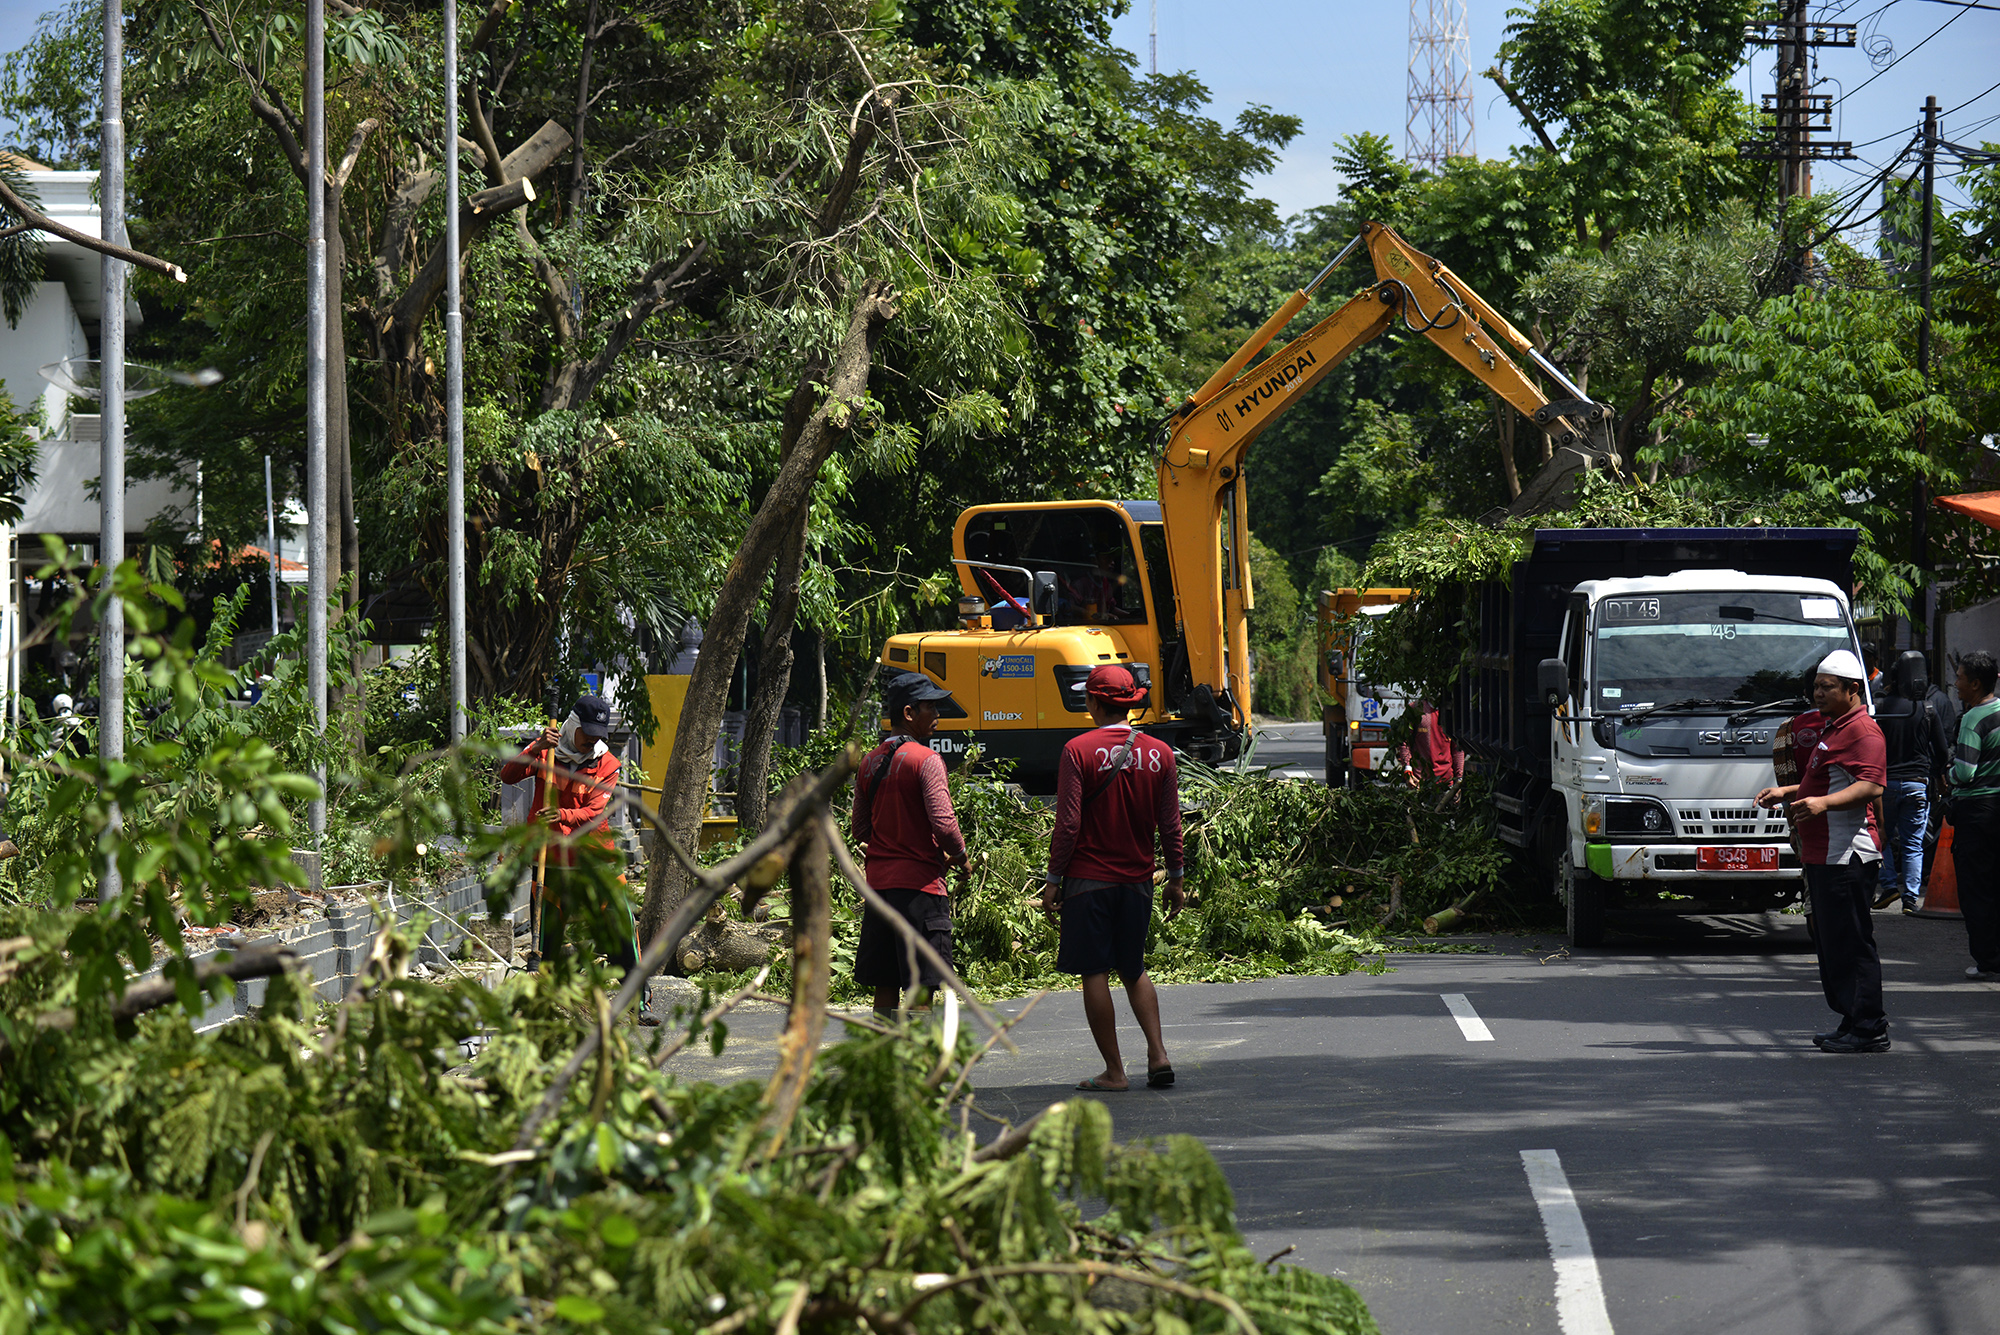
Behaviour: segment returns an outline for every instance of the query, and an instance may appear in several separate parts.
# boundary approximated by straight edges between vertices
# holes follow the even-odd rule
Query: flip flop
[[[1175,1073],[1170,1064],[1153,1070],[1149,1070],[1147,1077],[1147,1084],[1149,1088],[1167,1088],[1173,1086],[1175,1082]]]
[[[1079,1090],[1094,1092],[1126,1092],[1131,1086],[1112,1086],[1100,1083],[1096,1077],[1084,1079],[1075,1087]]]

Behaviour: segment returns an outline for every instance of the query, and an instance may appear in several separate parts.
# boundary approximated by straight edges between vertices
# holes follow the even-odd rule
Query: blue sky
[[[1402,145],[1407,78],[1408,5],[1391,3],[1302,5],[1290,0],[1158,0],[1160,68],[1194,71],[1214,94],[1214,114],[1226,122],[1253,101],[1304,118],[1304,132],[1256,188],[1288,214],[1332,200],[1331,146],[1342,135],[1366,130],[1387,134]],[[2000,138],[2000,90],[1984,91],[2000,79],[2000,10],[1962,8],[1935,0],[1837,1],[1815,9],[1815,16],[1854,22],[1890,43],[1894,64],[1879,74],[1861,49],[1824,49],[1819,70],[1824,89],[1837,95],[1835,137],[1852,140],[1865,162],[1821,165],[1814,178],[1821,189],[1849,187],[1866,178],[1905,142],[1929,93],[1947,109],[1971,101],[1945,120],[1945,136],[1964,142]],[[1489,81],[1475,78],[1477,149],[1495,157],[1531,137]],[[1468,0],[1474,76],[1491,64],[1507,20],[1504,0]],[[50,0],[0,0],[0,51],[22,43]],[[1115,24],[1116,41],[1145,60],[1149,16],[1148,0],[1136,0],[1133,10]],[[1771,89],[1771,53],[1765,50],[1736,73],[1741,86],[1753,94]],[[1948,202],[1954,197],[1948,180],[1941,189]]]
[[[1217,118],[1228,123],[1246,104],[1259,103],[1304,118],[1304,131],[1257,189],[1288,214],[1331,201],[1337,183],[1330,164],[1331,146],[1345,134],[1374,130],[1403,145],[1408,73],[1409,5],[1393,3],[1302,5],[1289,0],[1157,0],[1161,70],[1192,70],[1210,87]],[[1943,109],[1977,98],[1945,121],[1945,137],[1968,143],[2000,135],[2000,118],[2000,89],[1977,96],[2000,80],[2000,9],[1967,9],[1933,0],[1855,0],[1814,8],[1814,17],[1862,23],[1863,33],[1887,37],[1895,64],[1879,75],[1861,48],[1820,51],[1820,90],[1836,95],[1834,139],[1852,140],[1864,161],[1816,167],[1815,189],[1850,187],[1868,178],[1902,147],[1921,118],[1925,95],[1936,94]],[[1533,138],[1489,80],[1476,77],[1493,63],[1508,19],[1504,0],[1467,0],[1471,66],[1474,75],[1476,147],[1482,156],[1495,157]],[[1134,9],[1114,25],[1115,41],[1145,59],[1149,17],[1148,0],[1133,0]],[[1773,53],[1764,49],[1736,73],[1738,86],[1754,96],[1773,89]]]

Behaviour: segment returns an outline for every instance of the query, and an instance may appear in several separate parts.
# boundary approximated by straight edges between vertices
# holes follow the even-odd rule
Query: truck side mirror
[[[1537,672],[1537,690],[1546,706],[1553,710],[1561,705],[1568,695],[1568,675],[1565,663],[1559,657],[1539,661]]]
[[[1057,575],[1051,571],[1035,571],[1033,579],[1031,608],[1038,618],[1053,615],[1056,609],[1057,593]]]

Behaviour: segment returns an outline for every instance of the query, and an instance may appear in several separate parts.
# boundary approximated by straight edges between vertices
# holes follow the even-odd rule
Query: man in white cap
[[[1817,934],[1818,960],[1824,995],[1843,1020],[1833,1033],[1815,1035],[1815,1044],[1830,1053],[1869,1053],[1889,1050],[1888,1024],[1883,1006],[1881,966],[1872,928],[1872,871],[1880,859],[1880,842],[1871,804],[1883,792],[1887,777],[1885,738],[1865,707],[1865,668],[1850,650],[1829,653],[1818,666],[1811,691],[1822,720],[1817,742],[1804,759],[1797,785],[1764,788],[1755,799],[1760,808],[1786,807],[1799,836],[1801,860]]]

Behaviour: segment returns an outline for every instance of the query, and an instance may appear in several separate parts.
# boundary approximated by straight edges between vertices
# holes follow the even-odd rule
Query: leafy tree
[[[1875,287],[1835,287],[1819,292],[1804,290],[1771,298],[1752,315],[1714,319],[1704,327],[1692,359],[1715,369],[1715,379],[1690,391],[1686,422],[1651,457],[1678,460],[1679,471],[1699,473],[1704,485],[1752,502],[1802,495],[1851,518],[1872,536],[1877,565],[1866,578],[1886,608],[1900,609],[1918,573],[1906,562],[1885,560],[1889,553],[1909,552],[1910,488],[1919,476],[1946,486],[1958,476],[1948,452],[1924,453],[1915,447],[1920,422],[1927,418],[1941,437],[1964,426],[1946,395],[1927,389],[1913,361],[1918,310],[1903,295]]]
[[[1316,713],[1317,690],[1313,664],[1316,640],[1313,630],[1314,603],[1308,598],[1302,598],[1283,559],[1252,534],[1249,554],[1255,605],[1248,615],[1251,651],[1254,661],[1254,711],[1270,716],[1289,719],[1306,718]]]
[[[1521,296],[1538,313],[1537,334],[1545,325],[1547,354],[1587,391],[1594,363],[1603,368],[1596,396],[1617,404],[1620,456],[1633,461],[1641,444],[1657,444],[1675,407],[1708,369],[1694,355],[1702,328],[1712,319],[1727,320],[1750,313],[1759,303],[1761,282],[1773,267],[1778,246],[1770,231],[1742,210],[1706,228],[1690,232],[1655,230],[1627,232],[1602,253],[1552,257],[1522,285]]]
[[[1606,249],[1627,230],[1704,224],[1720,206],[1753,193],[1764,172],[1739,161],[1734,144],[1753,128],[1750,109],[1729,81],[1741,58],[1744,26],[1760,9],[1752,0],[1674,0],[1666,5],[1626,0],[1535,0],[1515,10],[1495,67],[1489,72],[1536,135],[1539,147],[1522,150],[1547,204],[1571,219],[1577,249]]]
[[[39,454],[35,432],[31,430],[30,415],[16,411],[4,381],[0,381],[0,523],[11,524],[20,518],[25,499],[35,482]]]

